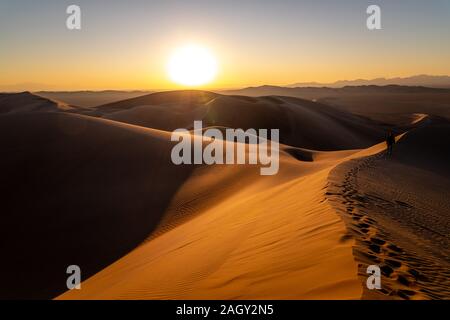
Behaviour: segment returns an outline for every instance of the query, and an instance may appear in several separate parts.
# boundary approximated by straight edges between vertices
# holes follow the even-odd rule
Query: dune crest
[[[329,200],[346,221],[350,234],[355,237],[357,245],[354,250],[355,257],[360,264],[359,273],[364,286],[367,266],[373,264],[380,265],[382,273],[382,290],[365,290],[363,297],[370,299],[448,299],[450,295],[450,250],[450,239],[448,232],[450,225],[450,202],[446,193],[450,186],[449,156],[446,149],[449,144],[450,124],[448,120],[432,117],[427,119],[417,128],[405,134],[395,147],[393,158],[387,158],[383,153],[372,156],[368,156],[344,163],[334,169],[330,175]]]

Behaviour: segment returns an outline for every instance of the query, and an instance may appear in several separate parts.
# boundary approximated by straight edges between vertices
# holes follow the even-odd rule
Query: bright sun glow
[[[190,45],[179,49],[174,52],[168,63],[168,73],[172,81],[179,84],[187,86],[197,86],[206,84],[212,81],[216,75],[217,71],[217,63],[215,58],[210,51],[203,47]]]

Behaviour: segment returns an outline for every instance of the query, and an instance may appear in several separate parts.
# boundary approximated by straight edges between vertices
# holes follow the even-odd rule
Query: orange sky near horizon
[[[167,69],[167,63],[174,50],[188,44],[195,44],[207,48],[212,52],[218,63],[218,74],[212,82],[194,88],[205,89],[221,89],[263,85],[287,85],[300,82],[317,82],[326,83],[342,80],[405,77],[419,74],[450,75],[450,42],[442,39],[449,39],[450,32],[450,4],[440,0],[428,4],[413,0],[393,3],[381,0],[383,29],[371,32],[365,27],[367,1],[344,0],[340,6],[328,2],[300,1],[249,1],[241,5],[239,11],[229,2],[185,1],[156,1],[152,3],[137,1],[135,5],[128,5],[122,1],[97,2],[79,1],[82,11],[82,30],[70,31],[65,26],[67,1],[55,2],[45,0],[37,4],[21,1],[1,2],[0,7],[0,24],[2,48],[0,52],[0,90],[104,90],[108,89],[127,90],[159,90],[188,88],[171,81]]]

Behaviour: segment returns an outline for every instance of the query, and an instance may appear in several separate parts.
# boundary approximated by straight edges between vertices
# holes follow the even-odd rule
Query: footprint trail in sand
[[[358,263],[358,271],[364,287],[363,298],[376,299],[421,299],[425,298],[444,299],[450,297],[450,236],[444,231],[449,229],[450,219],[449,215],[450,201],[444,197],[444,192],[439,198],[427,197],[427,187],[438,180],[446,188],[449,181],[419,169],[406,166],[400,162],[387,158],[383,152],[369,157],[351,160],[339,165],[330,173],[327,197],[331,204],[342,216],[348,228],[348,237],[355,237],[354,256]],[[367,277],[367,265],[380,265],[382,273],[382,290],[368,290],[365,285]],[[401,175],[409,179],[395,179]],[[417,192],[418,185],[424,189]]]

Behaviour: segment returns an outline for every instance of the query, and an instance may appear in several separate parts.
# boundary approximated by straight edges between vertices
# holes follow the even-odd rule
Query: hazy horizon
[[[120,88],[100,88],[92,89],[88,88],[70,89],[63,89],[43,84],[33,83],[28,83],[8,85],[0,85],[0,92],[8,93],[23,92],[27,91],[32,92],[104,92],[108,91],[139,92],[155,92],[177,90],[203,90],[219,92],[222,91],[230,91],[256,87],[272,86],[277,87],[283,87],[288,88],[296,85],[308,87],[309,86],[314,87],[313,85],[335,88],[339,88],[342,86],[333,86],[342,82],[350,82],[365,81],[370,82],[378,80],[391,80],[399,79],[401,80],[424,76],[427,77],[446,77],[450,78],[450,75],[426,75],[412,75],[408,77],[396,77],[390,78],[382,77],[371,79],[355,78],[357,79],[341,79],[336,81],[325,83],[313,81],[308,81],[285,84],[268,84],[249,85],[219,88],[211,87],[206,88],[202,86],[196,87],[161,88],[128,88],[124,89]],[[450,81],[444,86],[431,86],[429,87],[444,88],[450,88]],[[367,85],[369,84],[351,84],[348,86],[360,86]],[[388,84],[374,84],[377,86],[383,86]],[[392,83],[393,84],[403,86],[407,85]],[[417,86],[427,86],[419,83]]]

